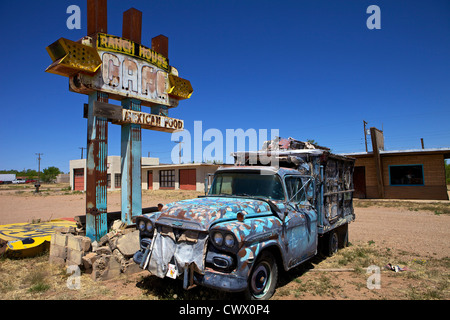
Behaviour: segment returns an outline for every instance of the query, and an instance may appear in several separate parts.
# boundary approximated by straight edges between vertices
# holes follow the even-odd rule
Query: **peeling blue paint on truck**
[[[282,160],[279,167],[252,165],[241,165],[218,168],[208,195],[194,199],[184,200],[166,204],[161,211],[136,217],[136,226],[140,230],[141,248],[134,256],[134,260],[144,269],[157,276],[183,279],[183,286],[187,289],[195,285],[200,285],[232,292],[244,291],[249,299],[269,299],[275,290],[279,268],[289,270],[316,255],[322,246],[330,255],[337,250],[337,245],[344,244],[348,238],[348,224],[355,219],[352,203],[352,191],[353,159],[332,155],[327,150],[288,150],[278,152],[277,156]]]

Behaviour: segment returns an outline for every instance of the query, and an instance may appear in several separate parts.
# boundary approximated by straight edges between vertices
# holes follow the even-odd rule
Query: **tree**
[[[61,173],[62,173],[59,168],[53,166],[45,169],[43,169],[41,176],[41,181],[46,182],[51,182],[56,179],[56,176]]]
[[[37,178],[38,174],[36,170],[30,169],[25,169],[21,171],[10,169],[12,170],[0,170],[0,174],[16,174],[17,177],[25,177],[28,179],[33,179]]]
[[[23,176],[25,176],[29,179],[33,179],[37,178],[38,174],[39,173],[35,170],[31,169],[27,169],[26,172],[24,169],[23,174]]]

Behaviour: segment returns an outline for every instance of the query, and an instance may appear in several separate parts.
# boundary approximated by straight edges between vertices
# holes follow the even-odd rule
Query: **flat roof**
[[[239,166],[223,167],[223,166],[217,170],[217,172],[221,172],[222,171],[227,172],[231,172],[235,171],[237,172],[245,170],[252,171],[258,171],[263,172],[266,174],[273,174],[273,175],[277,173],[281,176],[283,176],[289,174],[293,174],[300,175],[300,172],[298,170],[291,168],[278,167],[268,166]]]
[[[183,163],[181,164],[169,164],[149,165],[142,165],[143,170],[144,169],[159,168],[171,168],[190,167],[209,166],[216,166],[218,167],[223,166],[227,166],[227,164],[219,164],[199,163],[189,163],[185,164]],[[230,166],[233,164],[229,164]]]
[[[390,155],[403,154],[401,155],[408,154],[443,154],[445,159],[450,158],[450,148],[430,148],[426,149],[418,149],[396,150],[381,150],[379,151],[380,155]],[[357,152],[355,153],[341,153],[341,155],[350,156],[368,156],[373,155],[373,152]]]

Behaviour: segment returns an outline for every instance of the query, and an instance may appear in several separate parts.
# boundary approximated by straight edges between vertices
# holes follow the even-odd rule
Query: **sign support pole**
[[[134,218],[142,214],[141,157],[142,157],[141,136],[141,126],[137,124],[124,124],[121,129],[121,170],[122,174],[121,179],[121,220],[128,225],[132,224]],[[122,34],[124,38],[129,39],[137,43],[141,43],[142,12],[133,8],[123,12],[123,19]],[[141,101],[136,99],[127,98],[122,101],[122,108],[140,112],[141,110]]]
[[[108,94],[99,92],[95,92],[89,95],[88,114],[87,152],[86,175],[86,235],[94,241],[97,241],[106,234],[108,229],[107,224],[107,154],[108,119],[97,117],[93,115],[94,101],[108,102]]]
[[[178,106],[179,100],[189,99],[193,92],[192,86],[188,80],[178,77],[178,71],[169,65],[168,56],[168,38],[162,35],[152,38],[151,49],[141,45],[142,11],[132,8],[123,13],[122,37],[107,35],[107,0],[87,0],[87,36],[76,42],[61,38],[46,48],[53,62],[45,71],[68,77],[71,91],[89,95],[89,102],[84,111],[87,120],[86,203],[86,235],[94,241],[99,239],[108,233],[107,194],[108,121],[121,126],[121,167],[122,171],[121,182],[121,220],[128,225],[133,223],[134,218],[142,214],[142,175],[141,171],[142,153],[142,128],[167,132],[184,130],[184,121],[168,117],[168,108]],[[121,100],[121,106],[109,104],[108,99]],[[141,112],[141,106],[151,107],[151,114]]]
[[[133,224],[132,219],[142,214],[142,188],[141,183],[142,179],[141,174],[142,141],[141,130],[141,126],[136,124],[124,124],[121,129],[121,170],[122,174],[121,179],[121,220],[128,225]],[[122,100],[122,106],[124,109],[128,109],[141,112],[141,101],[139,100],[126,98],[126,99]]]

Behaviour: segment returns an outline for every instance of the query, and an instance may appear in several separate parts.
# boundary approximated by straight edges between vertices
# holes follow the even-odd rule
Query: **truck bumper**
[[[247,279],[244,277],[240,277],[233,273],[223,273],[212,270],[207,270],[204,275],[194,274],[194,281],[196,284],[211,288],[229,292],[239,292],[245,290],[247,287]]]
[[[247,278],[240,276],[233,272],[229,273],[221,272],[214,270],[210,268],[206,268],[204,275],[193,271],[192,275],[186,272],[180,277],[183,278],[184,276],[184,287],[186,290],[189,286],[189,283],[194,283],[198,285],[229,292],[239,292],[245,290],[247,287]],[[145,261],[147,257],[149,252],[143,251],[145,250],[140,250],[135,253],[133,257],[134,262],[139,265],[143,270],[145,265]],[[192,280],[188,278],[192,276]]]

